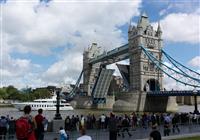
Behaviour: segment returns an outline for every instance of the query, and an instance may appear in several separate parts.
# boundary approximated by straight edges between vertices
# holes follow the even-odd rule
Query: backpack
[[[28,138],[30,135],[32,131],[32,126],[30,122],[30,119],[26,117],[22,117],[17,120],[16,121],[16,136],[18,140],[24,139],[28,139]]]

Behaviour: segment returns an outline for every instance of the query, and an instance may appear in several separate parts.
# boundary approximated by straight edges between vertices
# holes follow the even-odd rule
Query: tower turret
[[[157,37],[160,38],[161,38],[162,34],[162,31],[160,26],[160,22],[158,22],[157,33]]]
[[[129,34],[132,30],[131,19],[130,22],[128,30],[128,32]]]

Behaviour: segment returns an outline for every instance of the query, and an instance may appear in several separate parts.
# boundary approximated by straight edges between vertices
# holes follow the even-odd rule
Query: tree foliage
[[[0,98],[5,99],[15,100],[24,101],[31,101],[35,99],[43,98],[47,98],[51,97],[51,93],[48,89],[44,88],[40,88],[33,90],[30,88],[25,89],[21,90],[19,90],[13,86],[11,85],[7,87],[0,88]]]

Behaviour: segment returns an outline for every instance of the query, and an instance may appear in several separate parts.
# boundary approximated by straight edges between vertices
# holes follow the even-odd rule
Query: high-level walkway
[[[180,133],[174,133],[174,135],[171,131],[170,136],[166,137],[163,136],[163,126],[158,127],[159,131],[160,129],[161,135],[164,137],[161,139],[174,139],[186,137],[196,136],[200,136],[200,126],[199,124],[195,124],[191,125],[192,124],[188,125],[180,125]],[[137,128],[137,130],[135,131],[130,131],[132,135],[132,137],[130,137],[126,134],[128,133],[123,133],[125,134],[125,138],[119,137],[118,136],[118,140],[126,140],[143,139],[148,139],[149,137],[150,131],[151,133],[151,128],[143,129],[145,128]],[[92,140],[109,140],[109,134],[108,130],[101,130],[97,129],[99,130],[87,130],[87,134],[91,136],[92,138]],[[52,140],[55,138],[59,138],[59,134],[58,133],[48,132],[46,133],[45,134],[45,140]],[[75,140],[81,135],[77,132],[75,131],[70,133],[70,140]]]

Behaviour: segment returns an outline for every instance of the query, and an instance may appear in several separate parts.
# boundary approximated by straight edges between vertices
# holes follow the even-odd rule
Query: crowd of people
[[[65,132],[76,131],[81,132],[82,136],[77,140],[82,140],[82,137],[86,137],[90,140],[92,138],[86,135],[86,129],[94,129],[109,130],[110,140],[116,140],[118,136],[124,138],[127,132],[128,137],[132,137],[131,131],[136,131],[137,128],[147,129],[151,127],[152,131],[149,136],[153,138],[156,137],[161,137],[161,133],[157,130],[157,126],[163,127],[163,136],[169,136],[170,132],[175,133],[180,133],[179,125],[182,124],[198,123],[200,118],[198,115],[191,113],[134,113],[134,112],[130,114],[117,115],[110,113],[109,115],[103,114],[99,116],[95,116],[94,114],[82,115],[78,115],[66,116],[64,121],[65,123],[64,127],[60,127],[60,140],[65,140],[69,139],[69,134]],[[0,139],[5,139],[6,134],[9,134],[10,137],[16,136],[18,140],[22,140],[26,137],[31,137],[31,140],[44,140],[44,132],[47,131],[48,121],[43,115],[43,110],[41,109],[38,110],[38,114],[35,116],[30,115],[31,110],[31,106],[25,106],[24,111],[24,115],[19,118],[15,120],[13,117],[5,116],[1,116],[0,121]],[[25,128],[28,130],[23,130]],[[23,126],[23,128],[20,127]]]
[[[118,126],[120,127],[126,124],[122,123],[124,120],[128,120],[128,121],[126,125],[130,126],[134,131],[137,127],[142,127],[145,129],[146,129],[152,125],[152,124],[163,125],[167,122],[169,122],[172,124],[174,124],[174,127],[179,127],[176,125],[181,124],[185,124],[198,123],[200,118],[199,117],[198,115],[191,113],[145,113],[141,114],[137,113],[133,113],[129,115],[127,114],[119,115],[115,115],[116,120],[117,118]],[[83,115],[78,115],[66,116],[65,121],[65,129],[69,131],[78,130],[78,128],[79,124],[87,128],[88,129],[107,129],[108,127],[110,116],[103,114],[98,117],[97,117],[93,114],[89,114],[85,116]]]
[[[42,115],[43,111],[44,110],[40,109],[38,110],[38,114],[35,116],[33,116],[29,113],[31,113],[31,107],[29,106],[25,106],[24,109],[24,115],[17,119],[15,119],[12,117],[6,116],[8,117],[2,116],[1,115],[0,124],[0,140],[5,140],[6,138],[7,133],[9,137],[8,139],[14,139],[15,134],[17,138],[19,140],[43,140],[44,138],[44,131],[48,124],[48,120]]]

